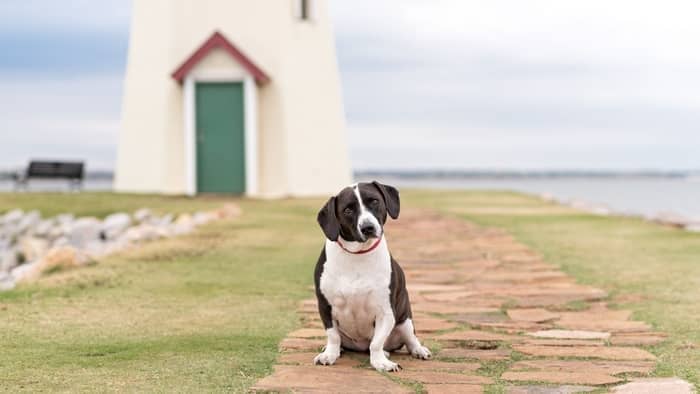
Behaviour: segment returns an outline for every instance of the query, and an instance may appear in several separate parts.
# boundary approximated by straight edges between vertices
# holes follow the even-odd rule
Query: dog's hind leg
[[[413,323],[411,319],[407,319],[402,323],[396,326],[395,330],[400,337],[402,342],[406,345],[408,351],[413,357],[426,360],[432,358],[432,355],[429,349],[421,344],[416,335]]]

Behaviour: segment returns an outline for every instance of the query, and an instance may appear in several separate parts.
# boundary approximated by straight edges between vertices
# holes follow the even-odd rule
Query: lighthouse
[[[114,190],[125,192],[197,195],[204,193],[234,194],[255,197],[309,196],[332,194],[350,182],[351,176],[345,132],[345,123],[333,33],[326,0],[134,0]]]

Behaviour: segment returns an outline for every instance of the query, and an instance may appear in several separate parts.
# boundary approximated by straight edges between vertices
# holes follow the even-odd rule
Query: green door
[[[197,191],[201,193],[245,193],[244,106],[243,83],[196,83],[196,141]]]

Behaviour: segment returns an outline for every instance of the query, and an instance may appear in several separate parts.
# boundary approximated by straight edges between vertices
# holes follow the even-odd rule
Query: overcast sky
[[[700,1],[670,1],[452,0],[331,0],[347,118],[351,159],[356,169],[700,169]],[[130,5],[129,0],[1,0],[0,11],[0,168],[24,165],[30,157],[87,159],[90,168],[110,169],[114,165],[128,37]]]

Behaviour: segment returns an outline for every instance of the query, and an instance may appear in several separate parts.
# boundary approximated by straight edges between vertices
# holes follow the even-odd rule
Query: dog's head
[[[340,236],[344,241],[359,242],[365,242],[372,238],[380,238],[383,234],[383,226],[387,219],[387,214],[394,219],[398,218],[400,209],[400,201],[398,189],[375,181],[370,183],[360,183],[346,187],[335,196],[330,198],[318,214],[317,220],[325,235],[330,241],[336,241]]]

